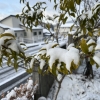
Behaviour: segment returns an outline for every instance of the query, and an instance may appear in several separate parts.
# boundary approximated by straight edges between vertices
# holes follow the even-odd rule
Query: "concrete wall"
[[[47,96],[52,85],[54,81],[54,79],[50,74],[48,75],[44,75],[44,76],[38,73],[38,67],[36,67],[38,66],[34,67],[33,77],[33,81],[36,82],[40,83],[39,84],[39,87],[37,92],[35,96],[35,100],[39,99],[37,98],[41,96],[47,97]]]

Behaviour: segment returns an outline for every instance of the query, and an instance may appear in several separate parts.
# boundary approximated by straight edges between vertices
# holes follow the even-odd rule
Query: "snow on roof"
[[[50,31],[46,29],[43,29],[43,33],[48,33],[49,36],[51,31],[52,35],[53,34],[55,33],[51,28]]]
[[[43,27],[39,25],[39,26],[34,27],[36,26],[33,26],[32,29],[43,29]]]
[[[0,27],[5,28],[11,28],[8,26],[0,23]]]
[[[16,17],[16,15],[11,15],[7,16],[4,18],[0,20],[0,22],[1,22],[6,19],[10,17]]]
[[[70,27],[75,23],[65,23],[67,24],[63,24],[59,27]]]
[[[43,33],[50,33],[47,29],[43,29]]]
[[[23,31],[25,29],[19,28],[9,28],[15,31]]]
[[[6,25],[0,23],[0,27],[5,28],[3,29],[7,28],[5,29],[10,29],[16,31],[20,31],[25,29],[19,28],[13,28]]]

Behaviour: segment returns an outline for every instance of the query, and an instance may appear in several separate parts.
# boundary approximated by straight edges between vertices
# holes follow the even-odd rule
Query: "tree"
[[[47,74],[49,73],[53,75],[58,81],[60,84],[65,75],[72,73],[74,72],[72,71],[76,69],[79,67],[80,63],[80,58],[86,59],[86,63],[87,65],[85,73],[86,76],[89,77],[93,78],[93,74],[92,65],[96,64],[97,68],[98,67],[100,66],[99,60],[100,62],[99,54],[100,53],[96,51],[100,49],[100,48],[99,44],[96,43],[97,37],[98,36],[100,35],[99,28],[97,33],[95,33],[95,24],[99,18],[100,8],[100,3],[98,2],[92,7],[87,11],[85,10],[79,11],[82,1],[80,0],[61,0],[58,2],[55,0],[54,1],[55,4],[54,7],[56,11],[58,7],[60,10],[59,15],[56,15],[54,19],[53,17],[53,20],[56,19],[58,20],[59,25],[67,23],[66,22],[69,15],[72,19],[72,17],[76,17],[76,19],[70,29],[70,31],[72,30],[74,25],[77,25],[78,27],[76,31],[72,36],[74,40],[74,42],[67,47],[67,50],[59,48],[57,43],[49,44],[45,45],[39,52],[39,53],[33,56],[27,57],[25,55],[19,47],[17,43],[15,42],[13,42],[17,45],[14,46],[16,47],[18,51],[15,50],[11,48],[13,44],[12,40],[13,41],[15,41],[15,37],[14,36],[7,33],[1,35],[0,40],[3,41],[0,47],[1,47],[1,65],[2,63],[2,59],[5,55],[7,57],[8,61],[7,65],[12,64],[17,68],[19,63],[18,60],[19,58],[25,61],[24,63],[26,66],[27,72],[33,72],[33,68],[37,63],[39,66],[39,73],[43,74]],[[34,25],[36,26],[41,24],[41,22],[45,16],[41,13],[47,9],[42,5],[46,3],[44,2],[39,2],[35,4],[32,8],[30,7],[28,2],[25,2],[26,4],[27,9],[25,8],[23,8],[22,13],[21,15],[17,15],[17,17],[21,19],[24,25],[28,28],[32,29],[32,25]],[[48,23],[47,22],[46,27],[49,31],[50,29],[50,27]],[[52,20],[51,16],[47,19]],[[56,100],[57,95],[56,93],[55,100]],[[20,0],[23,1],[24,4],[24,1],[25,0]],[[10,38],[6,37],[9,36]],[[10,56],[7,55],[9,54]],[[34,11],[35,9],[35,13]],[[25,21],[24,19],[25,17]],[[56,55],[55,53],[56,51]],[[12,62],[13,60],[13,64]]]

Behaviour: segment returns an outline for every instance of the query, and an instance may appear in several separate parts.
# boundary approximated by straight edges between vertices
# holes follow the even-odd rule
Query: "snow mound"
[[[100,68],[96,69],[96,67],[92,67],[94,68],[94,79],[88,80],[90,79],[86,79],[83,75],[80,74],[76,75],[75,74],[67,75],[62,82],[60,90],[58,94],[57,100],[100,100],[100,84],[99,86],[100,82]]]

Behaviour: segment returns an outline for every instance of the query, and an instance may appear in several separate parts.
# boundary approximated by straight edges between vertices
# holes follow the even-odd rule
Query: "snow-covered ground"
[[[94,79],[90,79],[84,78],[86,77],[81,74],[78,74],[74,75],[76,74],[67,75],[64,79],[61,85],[61,88],[59,93],[58,94],[57,100],[100,100],[100,68],[97,69],[97,68],[93,66],[94,70]]]
[[[61,87],[58,94],[57,99],[58,100],[100,100],[100,68],[97,69],[94,65],[93,67],[94,73],[94,79],[87,79],[84,75],[80,74],[74,74],[66,75],[61,84]],[[47,99],[43,97],[42,97],[39,99],[37,100],[53,100],[54,93],[58,90],[56,90],[58,86],[57,82],[56,84],[55,82],[56,86],[55,87],[54,83],[49,94],[47,98]]]

